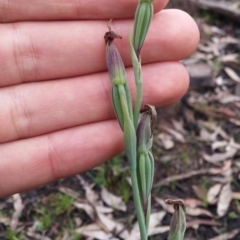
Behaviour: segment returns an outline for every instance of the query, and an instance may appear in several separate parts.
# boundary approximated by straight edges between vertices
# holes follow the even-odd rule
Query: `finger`
[[[0,27],[2,50],[0,57],[0,86],[4,86],[24,82],[63,78],[88,74],[106,70],[105,47],[103,36],[107,29],[106,22],[83,21],[84,22],[66,22],[30,23],[8,24]],[[185,58],[195,50],[199,39],[199,34],[195,22],[186,13],[176,10],[166,10],[156,15],[151,26],[150,31],[142,50],[142,62],[145,63],[163,61],[179,60]],[[123,36],[123,40],[116,41],[127,67],[131,65],[129,45],[128,40],[129,28],[132,24],[131,20],[114,21],[112,28],[119,34]]]
[[[1,158],[0,165],[0,197],[6,196],[11,194],[45,184],[54,180],[60,178],[86,171],[98,165],[104,161],[110,159],[117,154],[121,152],[123,148],[122,133],[116,121],[107,121],[105,122],[95,123],[80,127],[69,129],[38,137],[0,145]]]
[[[133,17],[137,6],[138,2],[137,0],[120,0],[116,1],[110,0],[101,0],[101,2],[94,0],[89,0],[85,1],[77,0],[72,1],[66,0],[34,0],[34,3],[28,0],[14,0],[8,1],[4,0],[0,0],[0,22],[28,21],[51,20],[63,20],[92,19],[109,19],[128,18]],[[154,0],[155,11],[159,11],[166,6],[168,0]]]
[[[96,74],[63,80],[47,81],[39,83],[30,83],[4,88],[0,90],[1,101],[0,102],[0,119],[1,125],[0,138],[0,142],[4,142],[31,137],[79,125],[110,119],[115,117],[111,103],[111,85],[107,72],[99,74]],[[159,106],[170,104],[182,97],[188,86],[189,78],[186,70],[179,62],[166,62],[146,65],[142,67],[143,83],[143,104],[147,103]],[[135,96],[135,84],[132,69],[127,69],[127,75],[134,102]]]

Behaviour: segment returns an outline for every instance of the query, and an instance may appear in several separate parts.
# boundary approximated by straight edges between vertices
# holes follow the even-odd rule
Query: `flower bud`
[[[142,46],[147,34],[153,15],[153,8],[152,1],[150,0],[140,0],[140,2],[137,8],[135,15],[134,25],[133,44],[135,50],[138,57],[139,57]]]
[[[143,211],[145,215],[146,221],[146,226],[148,225],[148,221],[150,212],[147,210],[150,206],[149,197],[151,192],[154,174],[154,161],[153,156],[151,152],[152,143],[153,139],[152,135],[153,127],[156,117],[156,111],[154,107],[150,105],[145,105],[143,109],[140,112],[142,113],[140,119],[137,129],[137,169],[138,181],[139,189],[141,197]]]
[[[171,221],[170,226],[170,230],[168,240],[183,240],[185,231],[186,229],[185,207],[184,202],[181,200],[174,200],[168,199],[164,202],[167,204],[173,205],[175,211],[174,212]]]
[[[114,85],[126,84],[126,80],[125,67],[124,65],[121,57],[120,54],[113,41],[113,39],[117,37],[120,38],[122,37],[116,34],[112,31],[110,31],[105,34],[105,38],[104,36],[107,45],[106,54],[106,60],[109,73],[110,79]]]
[[[105,34],[104,38],[107,46],[106,47],[106,59],[109,76],[113,86],[112,89],[112,102],[116,116],[122,129],[123,129],[124,124],[123,105],[122,107],[121,97],[119,91],[119,87],[124,88],[124,93],[126,97],[126,102],[129,114],[131,120],[133,118],[132,107],[132,102],[130,93],[129,89],[127,85],[127,80],[125,71],[125,67],[120,54],[118,50],[113,41],[116,38],[120,38],[122,37],[110,30]]]
[[[143,109],[140,112],[142,113],[140,119],[137,129],[137,144],[138,152],[141,153],[146,153],[151,149],[152,145],[152,141],[153,127],[156,121],[157,114],[155,109],[153,106],[149,105],[145,105]]]

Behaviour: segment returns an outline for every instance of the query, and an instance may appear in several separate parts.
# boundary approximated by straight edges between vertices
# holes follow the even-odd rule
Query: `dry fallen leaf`
[[[172,206],[165,203],[166,202],[162,199],[157,197],[155,197],[155,201],[166,211],[172,214],[174,213],[174,210]]]
[[[195,208],[187,207],[186,205],[186,214],[188,215],[195,216],[199,216],[203,215],[207,216],[212,217],[212,214],[208,211],[204,209],[199,208]],[[172,206],[165,204],[165,201],[163,199],[159,198],[156,197],[155,200],[158,204],[160,204],[163,209],[172,214],[174,213],[174,208],[173,210]]]
[[[207,201],[209,204],[213,204],[217,203],[217,199],[218,201],[217,197],[219,194],[221,190],[222,186],[222,184],[215,184],[215,185],[211,187],[208,191],[207,196]]]
[[[229,144],[229,146],[227,147],[238,149],[236,150],[240,150],[240,144],[235,142],[234,138],[231,138]]]
[[[229,54],[221,57],[220,60],[225,63],[235,61],[237,61],[237,59],[239,55],[240,54],[232,53],[234,54]]]
[[[193,216],[206,216],[211,217],[213,216],[212,213],[204,209],[200,208],[194,208],[186,207],[186,215]]]
[[[231,201],[232,199],[232,194],[231,185],[232,184],[228,183],[223,186],[219,195],[219,198],[217,206],[217,213],[219,217],[220,217],[224,216],[227,212]]]
[[[87,203],[82,203],[76,202],[75,201],[74,206],[79,209],[83,209],[92,220],[93,220],[95,219],[94,210],[92,206]]]
[[[149,229],[153,229],[157,226],[161,224],[162,221],[166,214],[166,212],[164,211],[158,211],[160,212],[151,213],[150,218],[149,225]]]
[[[160,129],[167,132],[172,135],[175,139],[181,143],[185,143],[186,142],[185,138],[182,133],[178,132],[174,130],[168,126],[166,125],[168,124],[161,124],[160,127]]]
[[[239,229],[234,229],[236,230],[233,230],[229,232],[225,233],[213,238],[207,240],[229,240],[235,237],[240,231]]]
[[[174,140],[173,142],[172,137],[168,134],[164,133],[160,133],[158,136],[158,139],[162,140],[161,141],[161,143],[164,148],[164,149],[168,150],[173,148],[174,146]]]
[[[170,227],[168,226],[160,226],[158,227],[149,229],[149,236],[151,236],[164,233],[169,231],[170,229]]]
[[[28,237],[31,237],[32,239],[39,240],[50,240],[52,239],[46,236],[41,235],[43,234],[39,234],[35,232],[27,231],[27,233],[26,233]]]
[[[240,102],[235,102],[234,104],[236,107],[240,109]],[[239,96],[240,94],[240,83],[238,84],[239,88]]]
[[[85,191],[85,195],[87,199],[91,204],[96,205],[94,204],[100,205],[98,204],[99,196],[94,190],[93,192],[92,188],[94,187],[94,184],[91,184],[91,185],[87,182],[79,175],[77,175],[77,177],[79,180]]]
[[[210,142],[215,141],[217,137],[217,135],[213,133],[209,133],[205,128],[201,128],[200,131],[199,141],[200,140]]]
[[[227,116],[228,117],[236,117],[236,113],[234,111],[227,107],[220,107],[215,110],[217,113],[220,113]]]
[[[228,152],[222,153],[216,153],[212,155],[208,155],[207,153],[203,153],[202,156],[204,160],[213,164],[218,164],[218,163],[230,158],[231,158],[236,154],[237,150],[233,148],[232,148],[227,151]]]
[[[59,186],[59,191],[67,195],[73,197],[71,198],[78,199],[80,195],[80,194],[74,190],[63,186],[61,186],[60,188]]]
[[[108,213],[112,213],[113,211],[113,209],[111,208],[99,205],[100,206],[96,205],[92,205],[88,203],[75,202],[74,205],[75,207],[79,209],[83,209],[92,220],[95,220],[95,213],[98,212],[107,214]]]
[[[171,118],[171,121],[176,131],[177,131],[183,134],[187,134],[187,132],[184,128],[184,123],[182,119],[181,119],[177,121],[177,120],[173,118],[172,120]]]
[[[37,230],[37,229],[39,225],[39,221],[34,221],[33,225],[29,227],[26,231],[26,235],[29,237],[31,237],[31,239],[42,240],[52,240],[46,236],[42,236],[44,235],[38,233]],[[26,239],[28,239],[27,237]]]
[[[214,171],[222,171],[218,169],[201,169],[199,170],[193,170],[193,171],[182,174],[176,175],[171,176],[164,179],[156,183],[155,183],[153,187],[163,186],[164,185],[168,185],[170,182],[175,181],[186,179],[194,176],[205,174],[209,173],[211,170]]]
[[[120,210],[125,212],[127,208],[125,203],[123,202],[122,198],[114,195],[105,189],[102,189],[101,192],[101,197],[104,202],[111,207],[115,209]]]
[[[198,186],[194,185],[193,184],[192,188],[194,192],[198,198],[203,200],[204,199],[206,198],[206,194],[207,194],[205,190],[202,188]]]
[[[228,67],[225,67],[224,70],[229,77],[233,80],[237,82],[240,82],[240,78],[238,74],[232,69]]]
[[[240,97],[239,96],[228,94],[230,95],[228,95],[224,97],[219,99],[220,103],[225,104],[226,104],[237,101],[239,102],[240,101]]]
[[[229,121],[235,125],[238,126],[240,126],[240,120],[232,118],[230,118]]]
[[[232,192],[232,198],[235,199],[240,200],[240,192]]]
[[[232,160],[228,160],[224,162],[222,167],[220,168],[211,168],[209,169],[209,173],[215,175],[219,174],[223,174],[230,169],[232,164]],[[225,180],[224,181],[225,183]]]
[[[70,238],[70,234],[68,230],[64,230],[63,236],[62,236],[61,240],[69,240]]]
[[[201,127],[199,139],[200,140],[206,141],[213,142],[217,140],[218,135],[222,137],[223,139],[228,140],[229,140],[229,137],[225,131],[220,127],[215,126],[214,128],[214,124],[212,127],[209,123],[202,122],[204,121],[199,121],[199,124],[204,125],[202,126]],[[206,130],[204,127],[208,128],[213,131],[212,133]]]
[[[153,213],[150,215],[149,230],[149,236],[151,236],[163,233],[168,232],[170,228],[169,226],[161,226],[161,223],[166,213],[165,211],[161,211],[159,212]],[[139,228],[137,222],[136,222],[133,227],[131,233],[126,237],[126,234],[124,239],[131,240],[140,240]],[[122,235],[121,236],[122,238]]]
[[[110,215],[106,215],[99,212],[95,212],[97,213],[97,217],[96,222],[104,231],[108,233],[108,232],[117,233],[123,230],[124,229],[124,225],[113,220],[111,216]]]
[[[215,131],[216,131],[218,135],[222,137],[223,139],[228,140],[229,140],[230,137],[229,136],[226,131],[223,130],[222,127],[218,126]]]
[[[217,149],[222,148],[227,146],[228,142],[226,141],[214,141],[211,146],[212,150],[215,151]]]
[[[203,206],[203,205],[202,201],[201,201],[197,199],[191,198],[186,198],[188,199],[184,199],[184,202],[187,207],[189,207],[193,208],[199,206]]]
[[[110,238],[114,236],[110,233],[107,233],[102,230],[98,225],[94,223],[94,224],[85,225],[85,226],[75,229],[75,232],[87,237],[91,237],[95,239],[101,240],[112,239]]]
[[[215,222],[217,221],[205,219],[193,219],[195,220],[191,220],[191,221],[186,223],[186,227],[188,228],[193,227],[191,228],[198,229],[199,227],[199,225],[205,225],[214,226],[218,226],[222,224]]]
[[[212,214],[208,211],[204,209],[198,208],[194,208],[186,207],[186,214],[192,216],[207,216],[212,217]],[[163,209],[172,214],[174,213],[174,209],[169,205],[164,203],[166,202],[162,199],[161,198],[157,198],[156,196],[155,200]]]
[[[23,205],[21,196],[19,193],[12,195],[13,201],[14,212],[13,212],[11,221],[10,226],[12,231],[15,231],[18,225],[19,219],[20,216],[23,209],[24,209],[24,205]]]

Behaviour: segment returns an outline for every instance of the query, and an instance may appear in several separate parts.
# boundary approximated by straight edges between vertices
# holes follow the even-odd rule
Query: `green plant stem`
[[[134,112],[133,117],[134,125],[135,129],[137,129],[139,114],[141,106],[142,96],[142,85],[141,66],[141,62],[140,57],[138,58],[134,49],[131,37],[129,37],[129,41],[131,50],[132,66],[133,65],[135,79],[136,91],[136,99],[134,108]]]
[[[126,154],[128,159],[131,175],[133,193],[134,203],[136,211],[139,226],[141,238],[141,240],[147,240],[148,236],[147,237],[147,232],[145,224],[145,219],[142,206],[140,192],[139,194],[139,189],[137,177],[137,166],[136,161],[137,163],[136,146],[136,132],[135,132],[133,124],[129,114],[128,107],[126,101],[126,94],[124,90],[123,86],[119,85],[118,88],[121,101],[124,118],[124,134],[125,146]]]
[[[151,208],[151,194],[149,194],[147,207],[146,216],[146,221],[145,222],[147,223],[145,223],[147,231],[148,232],[150,218]]]
[[[140,230],[141,240],[147,240],[148,238],[147,232],[145,224],[145,218],[143,213],[142,206],[140,198],[138,185],[136,169],[130,169],[131,175],[132,184],[133,194],[134,203],[136,211],[139,227]]]
[[[134,123],[135,129],[137,128],[139,115],[140,110],[141,106],[142,96],[142,80],[140,70],[139,68],[139,75],[137,78],[135,75],[136,81],[136,100],[134,108]]]

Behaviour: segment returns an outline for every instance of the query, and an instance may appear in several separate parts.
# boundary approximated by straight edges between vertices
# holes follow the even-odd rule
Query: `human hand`
[[[133,27],[133,17],[137,4],[137,0],[100,0],[75,1],[61,0],[35,0],[33,4],[26,0],[0,1],[0,33],[1,37],[0,54],[0,165],[0,196],[5,196],[45,184],[54,180],[86,171],[113,157],[123,150],[123,134],[115,118],[110,97],[111,85],[106,68],[104,35],[107,30],[107,24],[109,20],[113,17],[112,30],[124,38],[115,42],[121,53],[127,67],[131,66],[130,52],[128,42],[128,35]],[[186,14],[178,10],[166,10],[158,12],[167,4],[167,0],[156,0],[154,3],[156,12],[141,53],[143,66],[142,70],[143,78],[143,104],[148,103],[158,107],[170,104],[180,99],[187,89],[189,78],[186,70],[178,61],[189,56],[195,49],[199,40],[199,35],[195,22]],[[131,92],[135,96],[133,72],[131,68],[126,68]]]

